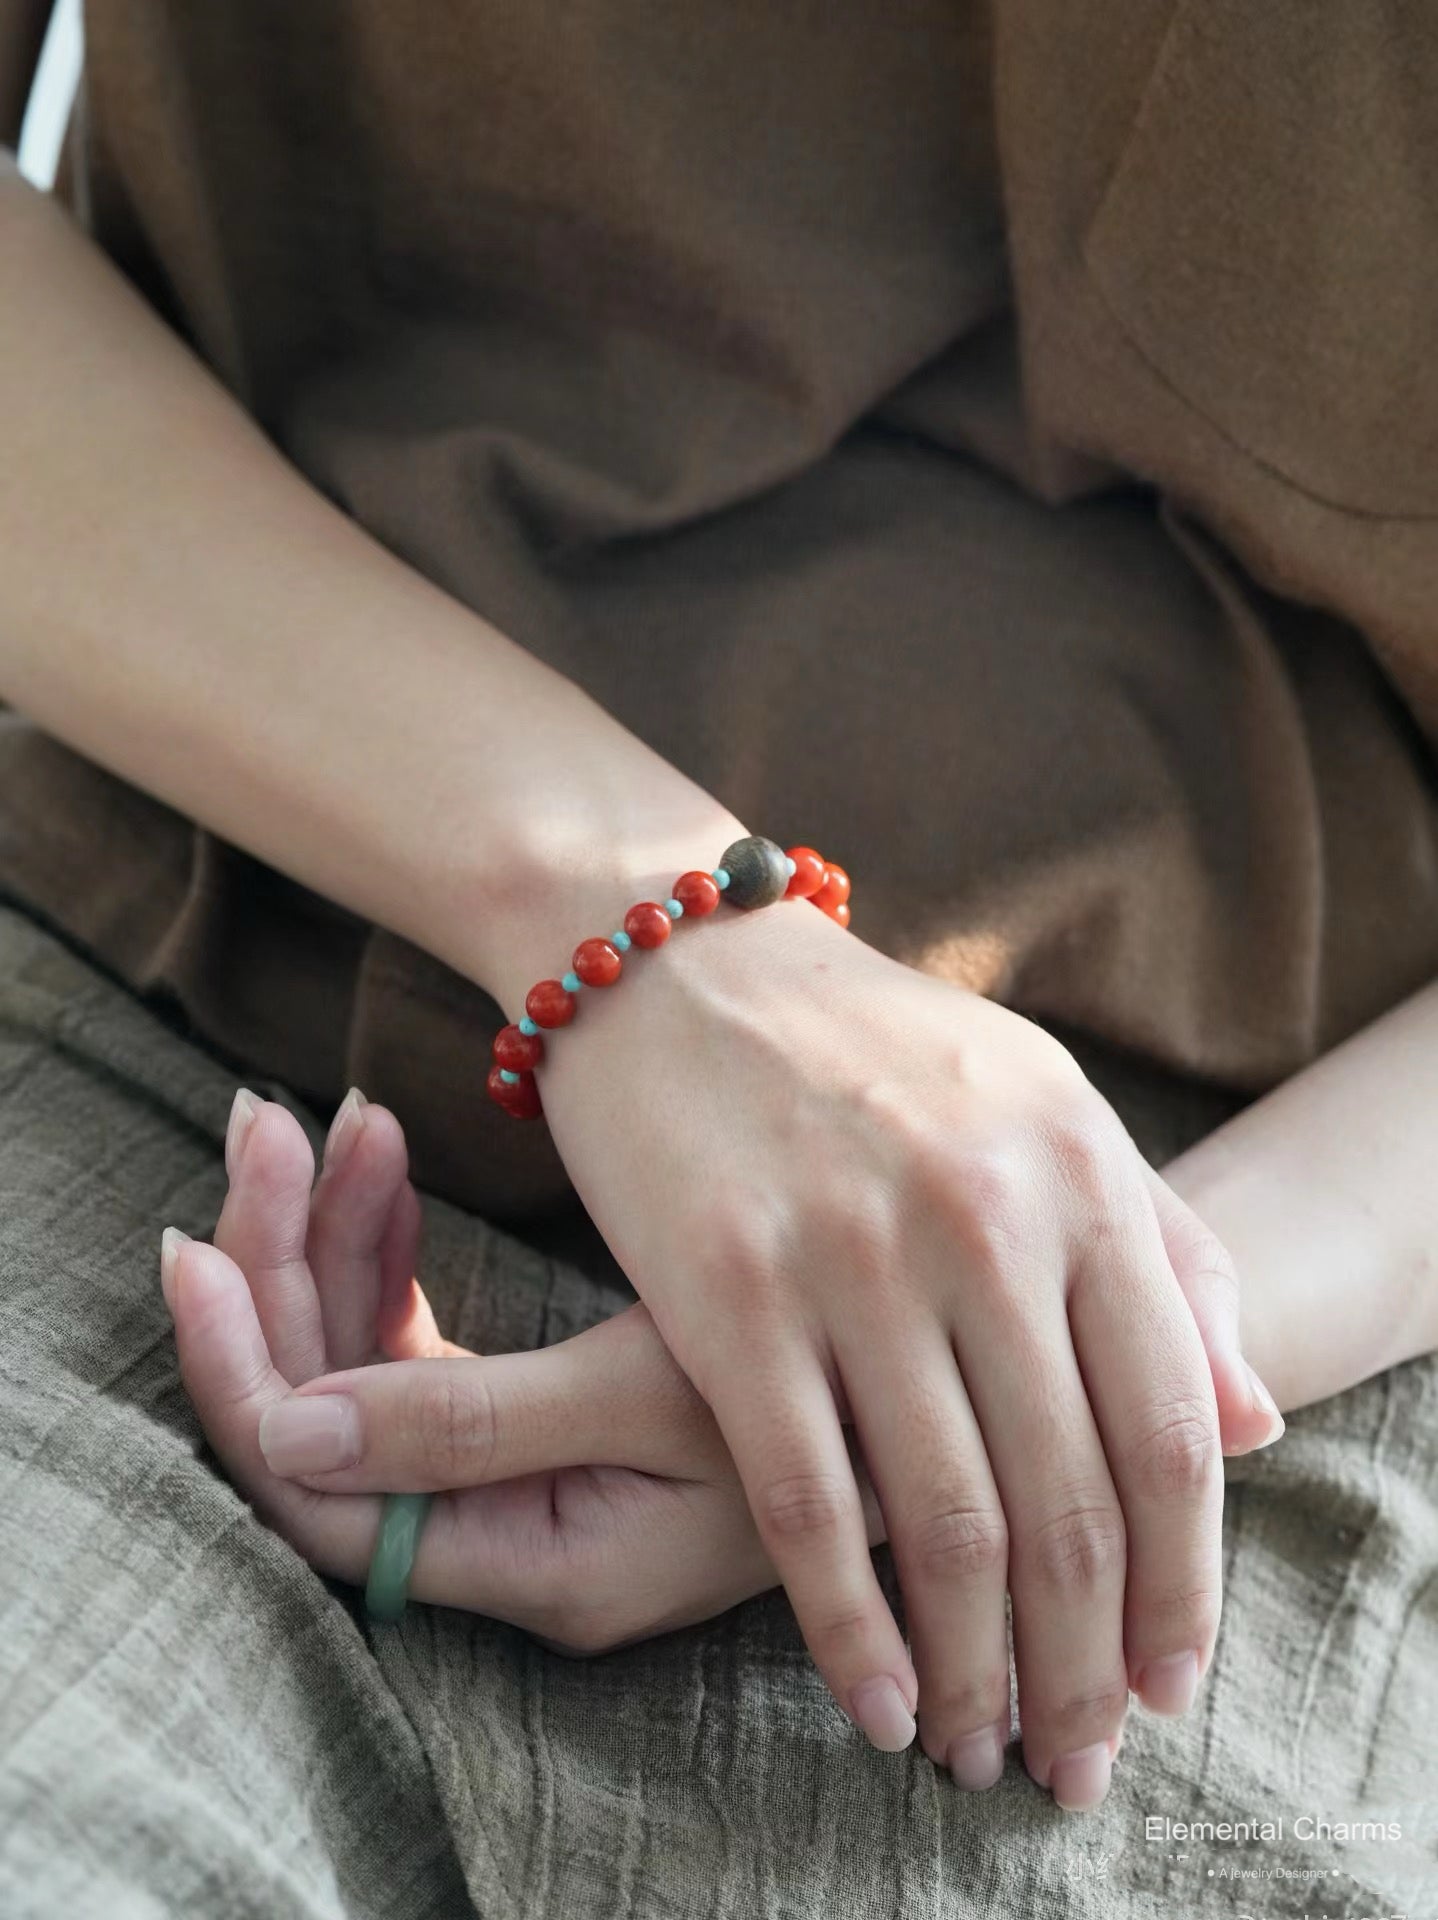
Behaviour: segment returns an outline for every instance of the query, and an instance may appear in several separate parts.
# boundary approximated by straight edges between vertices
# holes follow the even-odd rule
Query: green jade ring
[[[399,1493],[386,1496],[365,1590],[365,1607],[371,1619],[396,1622],[403,1614],[407,1603],[409,1582],[423,1526],[433,1497],[431,1493]]]

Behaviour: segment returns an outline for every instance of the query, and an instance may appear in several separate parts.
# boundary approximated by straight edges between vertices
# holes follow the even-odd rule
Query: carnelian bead
[[[851,909],[849,904],[841,902],[831,910],[831,915],[841,926],[848,927],[850,923]]]
[[[657,902],[647,901],[632,906],[625,915],[623,928],[636,946],[645,949],[653,949],[660,946],[669,938],[673,923],[667,910]]]
[[[574,950],[571,961],[572,970],[586,986],[605,986],[613,984],[619,977],[623,963],[618,949],[605,937],[598,936],[584,939]]]
[[[787,857],[795,861],[795,870],[786,889],[785,898],[811,898],[820,888],[824,881],[826,863],[821,855],[811,847],[801,845],[786,849]]]
[[[526,1014],[540,1027],[553,1028],[565,1026],[573,1020],[577,1006],[576,996],[565,988],[558,979],[545,979],[535,984],[528,992],[525,1003]]]
[[[813,903],[828,911],[849,900],[851,889],[850,877],[842,867],[832,863],[826,863],[822,886],[811,896]]]
[[[541,1111],[538,1089],[532,1074],[522,1073],[517,1082],[505,1082],[502,1078],[502,1069],[496,1064],[490,1071],[486,1080],[486,1091],[490,1098],[506,1112],[517,1118],[532,1118]]]
[[[543,1110],[537,1084],[531,1074],[523,1074],[518,1082],[507,1086],[507,1091],[510,1097],[504,1104],[504,1111],[518,1119],[531,1119],[539,1116]]]
[[[522,1032],[518,1024],[512,1023],[501,1028],[494,1038],[491,1057],[500,1068],[515,1072],[530,1071],[544,1060],[544,1042],[538,1034],[529,1035]]]
[[[714,911],[720,900],[720,889],[710,873],[702,870],[692,870],[684,873],[674,882],[672,897],[678,900],[688,916],[702,917]]]

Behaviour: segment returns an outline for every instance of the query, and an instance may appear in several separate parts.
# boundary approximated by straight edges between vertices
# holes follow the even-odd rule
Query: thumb
[[[605,1465],[635,1468],[673,1479],[697,1470],[708,1453],[712,1415],[669,1355],[641,1304],[564,1341],[543,1349],[482,1357],[457,1355],[401,1360],[320,1376],[265,1410],[258,1437],[271,1472],[325,1492],[426,1491],[476,1486],[564,1467]]]
[[[1170,1263],[1196,1323],[1208,1357],[1218,1408],[1221,1441],[1225,1455],[1244,1454],[1277,1441],[1286,1428],[1283,1418],[1259,1376],[1243,1356],[1240,1335],[1240,1282],[1233,1260],[1220,1240],[1153,1168],[1144,1163],[1150,1191]]]

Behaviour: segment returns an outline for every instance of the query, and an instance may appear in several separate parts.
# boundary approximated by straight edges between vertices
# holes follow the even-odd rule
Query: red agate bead
[[[658,948],[669,938],[673,923],[667,910],[659,903],[647,901],[632,906],[625,915],[623,929],[630,937],[635,946],[645,949]]]
[[[542,1110],[538,1087],[532,1074],[522,1073],[517,1082],[505,1082],[501,1076],[503,1070],[496,1065],[491,1068],[486,1080],[486,1092],[510,1116],[523,1119],[537,1117]]]
[[[821,854],[811,847],[801,845],[785,849],[787,856],[795,862],[795,870],[788,883],[785,898],[810,898],[818,892],[824,881],[826,864]]]
[[[702,870],[692,870],[684,873],[675,881],[671,896],[680,902],[687,916],[702,917],[714,911],[721,896],[719,886],[710,873]]]
[[[831,910],[831,915],[841,926],[848,927],[850,923],[851,909],[849,903],[841,903]]]
[[[832,914],[834,908],[849,901],[851,889],[850,877],[843,868],[833,863],[826,863],[823,882],[819,889],[810,897],[815,905]]]
[[[558,979],[545,979],[535,984],[528,992],[525,1003],[526,1014],[540,1027],[555,1028],[569,1024],[574,1017],[577,1006],[576,996],[565,988]]]
[[[517,1119],[532,1119],[542,1114],[542,1105],[537,1085],[532,1075],[524,1074],[519,1081],[508,1086],[510,1098],[505,1104],[505,1111]]]
[[[500,1068],[515,1072],[530,1071],[544,1060],[544,1043],[539,1034],[524,1034],[517,1023],[510,1023],[499,1030],[492,1042],[492,1058]]]
[[[596,936],[583,940],[574,951],[571,961],[572,970],[586,986],[605,986],[613,984],[620,976],[623,962],[618,950],[606,937]]]

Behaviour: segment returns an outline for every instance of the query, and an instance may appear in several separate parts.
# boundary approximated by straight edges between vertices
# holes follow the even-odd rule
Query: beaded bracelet
[[[582,940],[571,956],[571,969],[560,979],[541,979],[526,994],[524,1018],[504,1026],[494,1038],[486,1091],[505,1113],[519,1119],[537,1118],[542,1109],[533,1069],[546,1058],[540,1030],[560,1028],[574,1020],[580,987],[611,987],[621,975],[624,954],[632,947],[655,949],[668,940],[673,922],[686,915],[699,919],[714,911],[722,897],[742,909],[754,909],[788,897],[808,900],[846,928],[850,921],[850,880],[846,871],[806,845],[783,849],[765,836],[749,836],[732,843],[714,871],[688,870],[675,881],[672,896],[666,902],[644,901],[629,908],[620,930]]]

